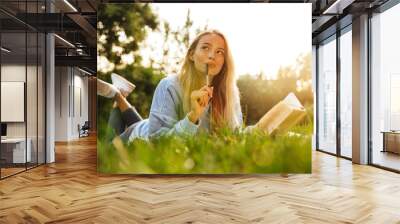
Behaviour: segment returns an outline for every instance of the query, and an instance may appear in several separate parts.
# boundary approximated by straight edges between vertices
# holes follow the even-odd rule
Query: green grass
[[[256,173],[311,173],[311,143],[312,123],[305,126],[296,126],[284,135],[272,137],[259,132],[247,133],[240,133],[227,130],[223,130],[212,135],[205,133],[190,137],[175,136],[158,138],[150,141],[136,140],[127,145],[117,140],[114,145],[99,136],[98,143],[98,171],[104,173],[135,174],[233,174]]]

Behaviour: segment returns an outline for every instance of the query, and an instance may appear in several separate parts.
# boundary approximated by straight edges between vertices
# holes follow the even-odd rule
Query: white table
[[[25,152],[25,138],[7,138],[5,139],[1,139],[1,141],[2,147],[7,146],[7,147],[12,146],[13,146],[13,158],[12,162],[15,163],[20,163],[31,162],[31,148],[32,142],[30,138],[26,138],[28,144],[27,145],[26,155]]]

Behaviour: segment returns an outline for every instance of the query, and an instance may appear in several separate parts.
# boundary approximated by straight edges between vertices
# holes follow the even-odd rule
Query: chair
[[[79,138],[84,137],[90,136],[89,135],[90,124],[89,121],[85,121],[85,122],[81,127],[78,123],[78,128]]]

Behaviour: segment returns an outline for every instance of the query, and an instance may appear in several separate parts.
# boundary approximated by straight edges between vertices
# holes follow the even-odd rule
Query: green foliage
[[[160,62],[151,62],[154,64],[167,74],[176,74],[179,72],[181,64],[189,48],[190,44],[199,33],[207,30],[208,25],[207,24],[203,27],[193,27],[193,21],[190,16],[190,10],[188,10],[185,21],[183,21],[182,27],[171,28],[171,27],[168,21],[160,21],[161,28],[161,32],[163,37],[163,56]],[[170,49],[174,49],[173,51]]]
[[[130,145],[114,144],[98,139],[98,166],[99,172],[109,173],[170,174],[190,174],[194,173],[201,174],[278,173],[311,173],[311,139],[312,125],[294,127],[292,131],[282,136],[270,137],[260,132],[242,133],[231,131],[226,129],[212,135],[205,133],[201,133],[195,137],[176,136],[164,137],[148,141],[136,139]]]
[[[106,72],[98,71],[98,78],[111,83],[110,74],[114,72],[122,76],[136,85],[135,90],[127,98],[143,117],[147,117],[150,110],[153,94],[158,82],[166,75],[159,70],[149,67],[145,67],[141,65],[140,45],[145,39],[149,30],[157,30],[159,23],[157,18],[149,4],[135,3],[137,4],[100,4],[98,12],[98,52],[99,56],[105,56],[111,63],[115,65],[111,71]],[[112,107],[113,102],[109,99],[98,97],[98,123],[106,124]],[[134,57],[133,63],[129,64],[123,63],[121,55],[133,53]],[[105,138],[106,131],[99,128],[98,135]],[[121,52],[113,51],[113,47],[119,47],[124,50]],[[123,32],[126,38],[120,38]]]
[[[104,41],[98,41],[98,54],[105,56],[110,61],[114,63],[117,67],[122,64],[121,59],[121,54],[112,51],[113,45],[119,47],[123,48],[122,54],[126,54],[140,50],[139,49],[139,44],[146,38],[148,29],[155,30],[158,26],[158,21],[157,17],[153,12],[149,4],[141,4],[138,3],[134,4],[100,4],[98,11],[98,25],[97,34],[99,38],[104,36]],[[120,31],[124,32],[128,39],[125,41],[120,41]],[[134,61],[140,62],[140,55],[137,54]]]
[[[244,115],[244,123],[249,125],[254,124],[267,112],[275,105],[282,100],[291,92],[295,93],[303,105],[311,111],[311,119],[312,117],[313,93],[311,83],[311,54],[307,54],[299,57],[296,64],[293,66],[288,66],[280,68],[277,74],[277,79],[269,80],[260,75],[259,76],[249,75],[251,74],[239,76],[238,82],[238,86],[241,96],[241,101],[242,111]],[[298,88],[297,83],[305,83],[304,87],[300,89]],[[302,122],[312,122],[312,120],[305,120]]]

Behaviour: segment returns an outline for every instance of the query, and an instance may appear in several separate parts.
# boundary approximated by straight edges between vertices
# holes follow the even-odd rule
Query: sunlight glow
[[[182,28],[186,19],[187,11],[189,8],[194,28],[201,28],[207,25],[211,29],[218,29],[226,35],[234,57],[237,74],[241,75],[246,74],[256,74],[265,73],[267,78],[274,78],[280,66],[294,65],[298,56],[303,53],[304,54],[311,52],[311,3],[299,4],[263,4],[259,3],[241,4],[208,4],[190,3],[184,4],[180,3],[172,4],[167,4],[153,3],[151,5],[158,14],[160,21],[165,20],[169,22],[172,29]],[[159,60],[162,47],[162,37],[160,33],[149,33],[147,43],[152,43],[154,51],[148,49],[141,53],[145,61],[149,61],[148,57],[152,57],[155,61]],[[176,46],[167,46],[172,50]],[[194,29],[191,38],[194,39]]]

